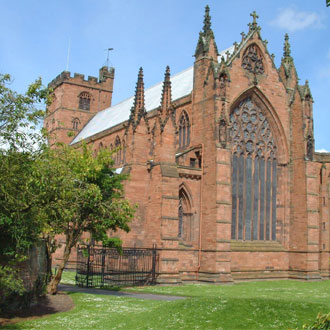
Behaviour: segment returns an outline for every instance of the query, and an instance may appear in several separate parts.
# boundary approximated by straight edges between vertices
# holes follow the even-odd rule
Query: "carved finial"
[[[164,78],[162,94],[161,105],[161,111],[163,112],[168,109],[171,103],[171,88],[170,73],[170,69],[167,65]]]
[[[265,39],[263,42],[265,46],[266,48],[268,44],[268,43],[269,42]]]
[[[238,48],[238,43],[236,41],[233,43],[234,47],[234,51],[236,52]]]
[[[289,37],[287,33],[285,35],[284,50],[283,57],[286,58],[291,57],[291,53],[289,41]]]
[[[138,80],[137,80],[135,97],[134,102],[134,107],[136,112],[137,112],[141,109],[144,108],[144,86],[143,75],[143,71],[142,67],[140,67],[138,75]]]
[[[228,51],[226,51],[225,55],[226,53],[226,59],[227,61],[230,57],[230,52]]]
[[[272,61],[274,61],[275,55],[273,52],[271,55]]]
[[[240,34],[242,37],[242,41],[246,40],[245,39],[245,35],[246,36],[244,32],[241,32]]]
[[[203,31],[205,35],[209,34],[211,31],[212,33],[211,28],[211,18],[209,14],[210,10],[209,6],[207,4],[205,8],[204,22]]]
[[[196,59],[199,55],[203,55],[204,56],[208,53],[210,48],[209,49],[211,39],[213,39],[214,48],[214,54],[208,54],[215,58],[218,56],[218,51],[214,38],[214,34],[211,28],[211,18],[210,13],[209,15],[210,9],[208,5],[205,7],[204,22],[203,29],[200,33],[194,57],[195,55]]]

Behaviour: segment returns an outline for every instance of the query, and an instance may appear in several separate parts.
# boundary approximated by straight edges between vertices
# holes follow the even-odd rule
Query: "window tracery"
[[[261,54],[261,52],[257,45],[253,44],[248,47],[244,53],[242,63],[242,67],[246,70],[252,73],[257,74],[263,74],[264,72],[263,58]]]
[[[188,114],[184,111],[182,111],[179,121],[179,147],[185,147],[189,145],[190,143],[190,126]]]
[[[91,96],[88,92],[82,92],[79,96],[79,109],[85,110],[89,111],[90,110]]]
[[[276,160],[277,149],[273,135],[267,119],[258,106],[253,102],[251,98],[247,98],[236,107],[230,116],[232,149],[232,239],[241,240],[276,240],[276,205],[277,183],[277,158]]]

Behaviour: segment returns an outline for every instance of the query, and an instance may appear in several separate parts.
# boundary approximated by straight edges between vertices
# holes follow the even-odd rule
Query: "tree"
[[[43,87],[40,79],[30,86],[26,94],[22,95],[9,89],[10,75],[0,75],[0,243],[0,260],[8,266],[23,260],[28,249],[42,238],[46,240],[49,259],[51,262],[51,255],[59,246],[56,237],[60,234],[64,235],[66,242],[62,261],[56,275],[49,284],[48,291],[56,294],[58,284],[72,249],[80,239],[84,232],[89,232],[95,240],[102,241],[106,246],[118,245],[118,240],[108,238],[107,234],[109,230],[129,230],[128,223],[134,214],[134,209],[124,197],[122,181],[127,177],[123,175],[117,175],[112,167],[113,163],[110,151],[102,150],[94,156],[91,148],[84,144],[79,150],[60,144],[51,150],[46,144],[45,135],[35,129],[44,113],[41,108],[51,100],[51,91]],[[16,277],[14,268],[0,269],[0,276],[9,278],[10,269]],[[2,282],[6,286],[10,281],[0,281],[0,292]]]
[[[35,216],[34,199],[33,192],[28,188],[33,172],[34,161],[42,151],[45,140],[41,134],[34,129],[43,115],[42,106],[49,101],[50,91],[42,85],[41,79],[36,80],[28,89],[25,94],[20,94],[12,90],[7,86],[12,82],[9,75],[0,74],[0,196],[0,297],[0,304],[4,302],[4,299],[14,293],[21,295],[26,291],[18,274],[17,264],[25,259],[28,249],[40,239],[41,225]]]
[[[330,0],[326,0],[326,4],[328,8],[330,5]]]
[[[110,152],[106,150],[100,150],[95,157],[91,148],[84,144],[80,151],[65,145],[59,145],[54,149],[48,149],[36,160],[33,179],[31,183],[39,204],[39,213],[37,217],[43,224],[43,234],[48,244],[49,251],[54,252],[59,246],[56,237],[60,234],[65,235],[65,245],[62,258],[57,272],[48,285],[48,292],[55,294],[65,266],[69,259],[72,248],[79,242],[83,233],[88,232],[96,241],[100,241],[107,246],[112,246],[118,244],[118,239],[108,238],[107,231],[121,229],[129,232],[128,222],[134,217],[134,209],[124,197],[122,181],[126,179],[126,175],[116,174]]]

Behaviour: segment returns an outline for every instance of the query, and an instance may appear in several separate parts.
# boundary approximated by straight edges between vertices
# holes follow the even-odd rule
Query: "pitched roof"
[[[130,111],[134,101],[134,96],[133,96],[125,100],[96,114],[78,134],[70,144],[74,144],[78,142],[124,122],[129,119]],[[172,99],[174,101],[190,94],[193,88],[193,65],[187,69],[171,77]],[[145,90],[145,107],[147,112],[148,112],[160,106],[163,82],[161,82]],[[233,46],[220,52],[218,59],[221,59],[222,56],[226,56],[226,53],[232,54],[234,50]]]

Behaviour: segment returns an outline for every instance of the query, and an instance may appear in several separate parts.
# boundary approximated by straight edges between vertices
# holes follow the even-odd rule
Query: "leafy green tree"
[[[55,294],[65,266],[68,261],[72,249],[79,241],[84,233],[88,231],[96,241],[101,241],[104,245],[111,246],[117,244],[117,239],[108,238],[108,230],[116,231],[118,229],[129,231],[128,222],[134,217],[134,209],[124,197],[124,192],[122,182],[126,179],[126,175],[116,174],[110,152],[106,150],[100,150],[96,156],[90,147],[84,144],[79,151],[63,144],[54,149],[48,149],[36,160],[33,178],[31,185],[38,200],[39,213],[37,217],[43,225],[43,234],[47,241],[50,252],[54,252],[59,246],[56,237],[61,234],[65,236],[65,244],[62,258],[57,272],[48,285],[48,292]]]
[[[7,268],[0,269],[0,285],[8,285],[10,268],[15,273],[15,263],[23,260],[29,248],[42,238],[46,240],[49,259],[51,262],[51,254],[58,248],[57,235],[64,235],[66,242],[61,263],[57,273],[51,280],[48,287],[49,292],[56,293],[58,284],[72,249],[81,238],[84,232],[90,233],[96,241],[100,241],[109,246],[118,245],[118,240],[108,238],[107,234],[109,230],[129,230],[128,223],[134,216],[134,209],[124,197],[122,182],[127,176],[116,174],[112,167],[113,163],[110,151],[102,150],[95,156],[90,147],[83,145],[79,150],[63,145],[58,145],[52,149],[47,146],[45,136],[35,129],[44,114],[42,110],[51,99],[51,91],[43,87],[40,79],[30,86],[26,94],[22,95],[11,90],[8,86],[10,79],[10,75],[0,75],[0,243],[0,260]],[[7,292],[4,288],[0,288],[0,293]],[[22,288],[17,288],[17,293]]]
[[[42,117],[44,112],[40,109],[48,102],[51,93],[42,84],[41,79],[36,80],[29,88],[25,94],[20,94],[10,89],[11,79],[9,75],[0,74],[0,200],[0,291],[1,301],[12,293],[23,294],[24,287],[17,273],[17,263],[23,261],[29,248],[39,239],[42,227],[35,216],[34,197],[33,193],[29,188],[29,184],[34,167],[34,161],[42,151],[45,140],[41,134],[34,129]]]
[[[330,0],[326,0],[326,4],[328,8],[330,5]]]

